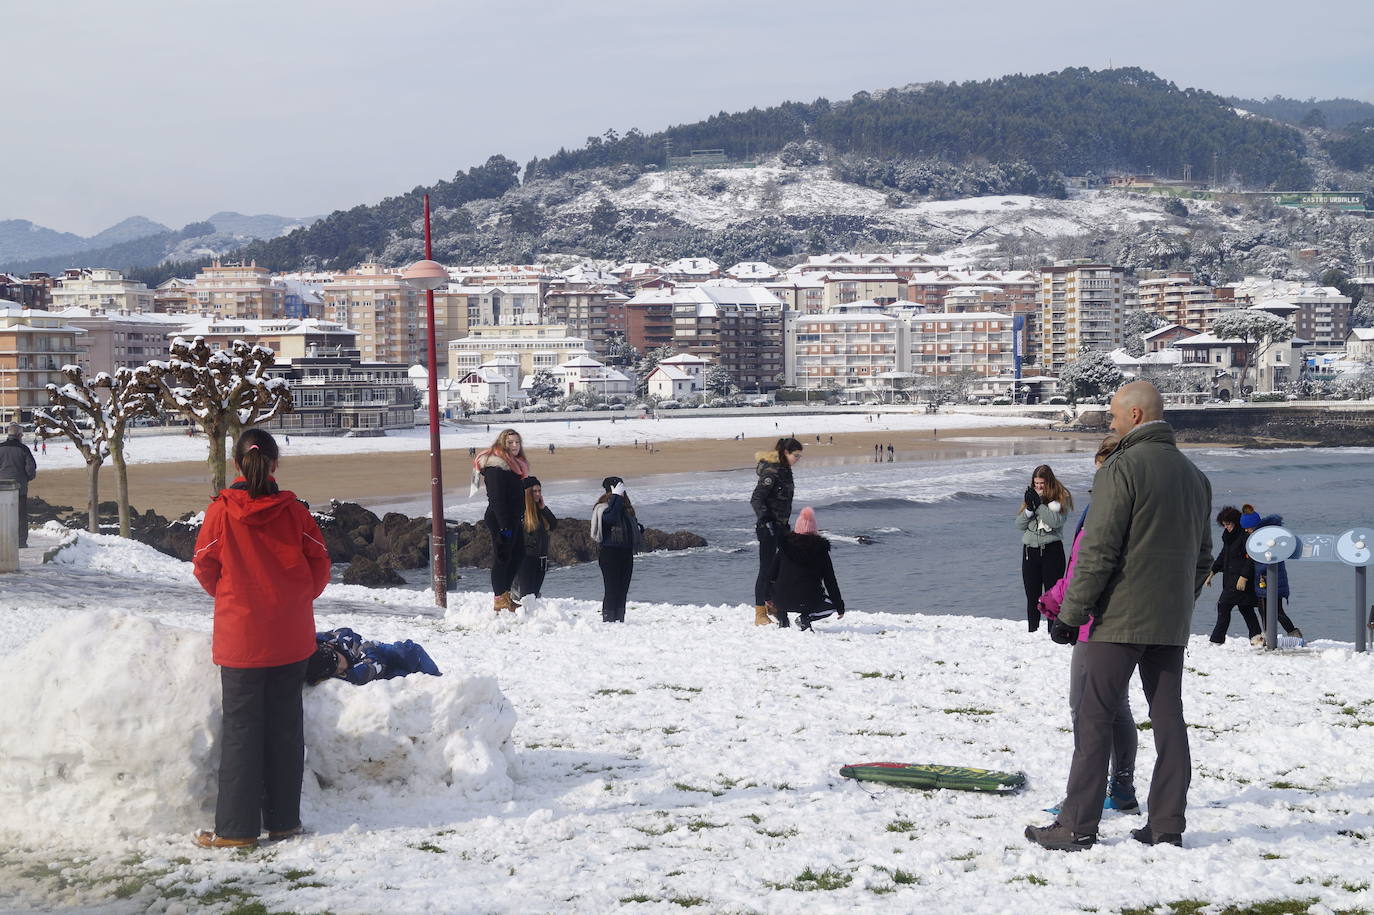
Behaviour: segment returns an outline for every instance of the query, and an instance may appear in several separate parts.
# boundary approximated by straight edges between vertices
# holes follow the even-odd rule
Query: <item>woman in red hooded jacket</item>
[[[212,501],[206,511],[193,560],[195,576],[214,599],[213,660],[221,669],[223,719],[215,831],[198,833],[195,842],[203,847],[245,847],[255,845],[264,826],[271,841],[301,832],[300,801],[304,754],[302,694],[307,661],[316,649],[313,602],[329,581],[330,562],[322,535],[308,508],[289,491],[280,491],[273,477],[280,455],[275,439],[262,429],[248,429],[235,442],[234,462],[241,475]]]

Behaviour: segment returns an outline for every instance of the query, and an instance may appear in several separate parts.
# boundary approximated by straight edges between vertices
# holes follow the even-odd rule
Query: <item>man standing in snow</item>
[[[1103,807],[1115,712],[1137,666],[1149,708],[1157,754],[1150,787],[1147,825],[1131,832],[1141,843],[1182,845],[1191,761],[1181,696],[1181,677],[1192,609],[1211,567],[1210,505],[1212,492],[1208,478],[1178,450],[1172,429],[1164,420],[1161,394],[1148,382],[1136,381],[1119,388],[1111,402],[1111,428],[1123,439],[1094,477],[1092,502],[1085,524],[1076,568],[1050,636],[1057,642],[1071,643],[1091,615],[1098,619],[1090,641],[1083,646],[1084,689],[1074,728],[1074,748],[1065,798],[1056,822],[1046,827],[1026,827],[1026,838],[1050,850],[1080,850],[1094,845]]]
[[[18,483],[18,546],[23,547],[27,546],[28,527],[27,488],[28,484],[36,475],[36,462],[31,450],[22,442],[22,428],[18,422],[11,422],[7,429],[7,437],[0,445],[0,480]]]

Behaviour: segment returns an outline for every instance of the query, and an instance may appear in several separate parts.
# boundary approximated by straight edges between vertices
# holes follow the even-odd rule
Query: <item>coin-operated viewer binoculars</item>
[[[1338,535],[1324,534],[1295,534],[1280,526],[1267,526],[1256,530],[1246,539],[1246,552],[1256,562],[1266,564],[1266,596],[1265,646],[1269,649],[1277,648],[1279,586],[1277,564],[1286,561],[1340,562],[1355,568],[1355,647],[1358,652],[1367,651],[1366,606],[1367,568],[1374,559],[1374,529],[1353,529]]]

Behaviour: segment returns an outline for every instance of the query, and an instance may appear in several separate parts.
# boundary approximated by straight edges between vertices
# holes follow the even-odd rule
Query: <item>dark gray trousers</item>
[[[1097,834],[1102,813],[1108,767],[1113,747],[1113,725],[1133,672],[1138,668],[1148,706],[1157,755],[1148,798],[1148,823],[1154,834],[1185,832],[1186,826],[1185,810],[1191,777],[1191,758],[1182,704],[1181,683],[1184,646],[1126,644],[1091,641],[1082,646],[1083,688],[1074,728],[1074,751],[1059,821],[1076,834]]]
[[[300,801],[304,763],[302,691],[307,660],[291,664],[265,668],[221,668],[223,718],[215,832],[225,838],[257,838],[261,830],[282,831],[301,826]]]

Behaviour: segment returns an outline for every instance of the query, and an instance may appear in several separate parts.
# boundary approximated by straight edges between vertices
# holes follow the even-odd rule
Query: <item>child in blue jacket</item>
[[[1302,632],[1292,621],[1285,611],[1285,601],[1291,596],[1285,562],[1281,562],[1277,564],[1278,594],[1278,623],[1287,635],[1299,639],[1303,638]],[[1247,504],[1243,508],[1240,523],[1247,535],[1260,527],[1283,525],[1283,516],[1276,514],[1261,517],[1252,506]],[[1256,562],[1254,581],[1252,586],[1258,598],[1257,612],[1261,620],[1266,619],[1268,578],[1265,573],[1268,564]],[[1263,635],[1253,637],[1251,641],[1262,645]]]

